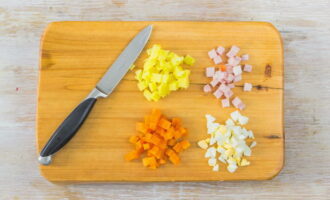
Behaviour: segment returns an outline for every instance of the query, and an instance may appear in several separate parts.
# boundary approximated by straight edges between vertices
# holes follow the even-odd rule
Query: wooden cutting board
[[[39,153],[53,132],[62,121],[73,109],[92,89],[118,55],[139,30],[149,24],[153,24],[154,28],[147,48],[157,44],[180,55],[190,54],[198,60],[192,68],[190,89],[174,92],[158,102],[148,102],[137,88],[133,71],[127,74],[109,98],[99,100],[85,123],[75,137],[60,151],[54,156],[53,163],[49,166],[40,166],[41,173],[49,180],[54,181],[192,181],[215,180],[260,180],[269,179],[277,175],[283,166],[284,155],[283,108],[283,50],[280,34],[271,24],[259,22],[55,22],[48,26],[42,38],[41,44],[40,73],[37,118],[37,148]],[[202,86],[210,80],[204,76],[204,68],[213,65],[206,53],[218,45],[229,47],[234,44],[241,47],[241,53],[248,53],[251,57],[249,64],[253,65],[253,73],[244,73],[242,81],[238,83],[234,91],[245,103],[247,107],[242,113],[250,118],[247,128],[254,131],[258,145],[253,150],[250,166],[240,168],[231,175],[222,164],[219,172],[213,172],[204,157],[204,150],[198,148],[196,142],[207,137],[204,114],[208,113],[214,115],[220,123],[224,122],[235,109],[231,108],[223,109],[218,101],[210,94],[202,93]],[[183,118],[184,125],[189,131],[189,139],[192,144],[191,148],[181,154],[182,162],[177,166],[168,163],[155,171],[143,167],[141,161],[127,162],[122,157],[134,147],[128,142],[128,137],[135,133],[135,123],[142,120],[153,108],[161,109],[166,116]],[[254,87],[252,92],[242,92],[242,86],[245,82],[253,83]],[[135,64],[140,68],[146,55],[145,50]],[[271,66],[271,74],[264,73],[267,65]]]

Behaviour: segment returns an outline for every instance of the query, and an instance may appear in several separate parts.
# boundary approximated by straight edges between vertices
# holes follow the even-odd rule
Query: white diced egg
[[[211,166],[215,166],[217,164],[217,160],[214,158],[210,158],[208,161],[208,165]]]
[[[222,163],[226,164],[227,163],[224,157],[223,156],[219,156],[219,158],[218,158]]]
[[[208,124],[210,122],[214,122],[216,120],[212,115],[208,114],[205,115],[205,116],[207,120]]]
[[[219,165],[217,164],[213,166],[213,171],[219,171]]]
[[[250,165],[250,162],[245,159],[242,159],[240,163],[240,166],[246,166]]]
[[[205,115],[207,120],[207,128],[209,136],[205,139],[198,142],[198,146],[203,149],[206,149],[205,157],[208,158],[208,164],[213,167],[212,171],[219,171],[219,165],[217,164],[217,160],[227,165],[227,170],[232,173],[236,171],[239,166],[246,166],[250,164],[250,162],[246,160],[244,156],[251,156],[251,149],[258,144],[254,141],[251,142],[249,146],[245,143],[247,138],[254,138],[253,132],[251,130],[247,130],[242,126],[248,123],[248,117],[241,115],[239,111],[235,111],[230,114],[231,118],[226,121],[225,126],[215,122],[215,118],[211,115]],[[220,154],[217,157],[217,151]],[[237,123],[235,126],[235,122]]]
[[[238,120],[240,125],[246,125],[248,122],[249,118],[245,116],[239,116]]]
[[[237,121],[241,115],[239,112],[240,111],[235,111],[230,114],[230,115],[232,119],[232,120]]]
[[[234,126],[235,124],[233,120],[232,119],[228,119],[226,122],[226,125],[230,125]]]
[[[199,147],[203,149],[207,149],[208,147],[208,145],[206,141],[205,140],[201,140],[197,143]]]
[[[231,173],[235,172],[237,168],[237,165],[228,165],[227,170]]]
[[[250,148],[252,148],[256,146],[257,144],[257,142],[255,141],[253,141],[250,146]]]

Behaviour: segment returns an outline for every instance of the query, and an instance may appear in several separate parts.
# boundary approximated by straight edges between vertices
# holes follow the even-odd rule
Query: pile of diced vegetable
[[[245,158],[251,156],[252,151],[250,149],[257,145],[254,139],[254,135],[252,131],[242,127],[248,123],[248,118],[240,114],[239,111],[234,111],[236,112],[231,113],[231,119],[228,119],[224,125],[215,122],[216,119],[212,116],[208,114],[206,115],[207,125],[207,129],[209,137],[205,139],[198,142],[199,147],[206,150],[205,157],[208,158],[208,162],[209,166],[213,167],[213,171],[219,171],[219,161],[227,165],[227,170],[232,173],[235,172],[238,166],[246,166],[251,163]],[[250,143],[248,146],[247,142]]]
[[[213,60],[214,64],[220,65],[216,67],[206,67],[206,76],[213,79],[209,84],[205,85],[203,89],[205,93],[213,92],[213,94],[217,99],[221,99],[222,107],[230,107],[230,102],[237,108],[241,110],[245,109],[245,105],[242,100],[238,97],[233,98],[233,100],[229,100],[233,97],[234,93],[232,90],[235,86],[235,84],[233,84],[242,80],[242,71],[248,72],[252,72],[252,66],[248,64],[241,64],[249,59],[249,55],[247,54],[240,56],[237,55],[240,50],[237,46],[232,46],[230,50],[225,54],[225,48],[220,46],[216,49],[213,49],[208,52],[208,56]],[[252,91],[252,84],[248,83],[244,83],[244,91]],[[227,59],[227,63],[224,64],[225,59]]]
[[[153,47],[147,50],[148,58],[144,62],[143,69],[140,69],[135,72],[136,73],[135,77],[138,81],[138,87],[140,91],[143,91],[143,94],[148,101],[157,101],[161,98],[163,98],[168,95],[171,91],[175,91],[179,89],[187,89],[189,86],[189,80],[190,70],[182,68],[184,64],[191,66],[195,63],[195,59],[187,54],[185,57],[176,54],[167,50],[162,49],[160,45],[153,45]]]
[[[160,110],[153,109],[151,114],[145,117],[144,122],[140,122],[136,124],[136,129],[139,133],[133,136],[128,140],[134,145],[135,149],[134,150],[125,155],[125,160],[129,161],[140,158],[145,152],[145,156],[142,160],[144,166],[153,169],[157,169],[160,165],[164,164],[169,160],[174,164],[179,164],[180,160],[179,153],[190,147],[190,142],[184,139],[187,134],[187,129],[184,128],[180,119],[178,118],[173,118],[169,120],[163,115],[161,114]]]

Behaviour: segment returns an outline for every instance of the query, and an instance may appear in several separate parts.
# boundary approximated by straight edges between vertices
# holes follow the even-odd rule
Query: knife
[[[111,66],[87,97],[87,98],[82,101],[67,117],[56,130],[43,148],[38,159],[39,163],[45,165],[49,165],[52,159],[52,155],[59,151],[63,146],[69,142],[82,125],[92,109],[98,98],[105,98],[112,93],[114,89],[124,76],[127,72],[130,67],[135,61],[142,51],[150,37],[152,30],[152,25],[149,25],[137,34],[130,42],[114,63]]]

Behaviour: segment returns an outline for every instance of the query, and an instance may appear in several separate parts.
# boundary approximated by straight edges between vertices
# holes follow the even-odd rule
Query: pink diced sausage
[[[246,72],[251,72],[252,70],[252,66],[248,64],[245,64],[244,67],[243,71],[244,70]]]
[[[235,66],[233,69],[233,72],[235,76],[241,75],[242,73],[242,69],[240,65],[237,65],[239,66]]]
[[[220,46],[218,46],[216,50],[216,52],[220,55],[222,55],[224,53],[225,49],[224,47]]]
[[[222,102],[222,106],[223,108],[228,107],[230,106],[230,102],[228,98],[224,99],[220,102]]]
[[[213,62],[216,64],[220,64],[222,62],[222,58],[221,57],[217,55],[217,57],[216,55],[213,59]]]
[[[238,108],[239,105],[244,103],[241,101],[242,100],[237,97],[236,97],[232,100],[232,105],[233,103],[234,107]]]
[[[231,89],[235,87],[235,85],[233,84],[228,84],[228,87]]]
[[[252,89],[252,84],[250,83],[244,83],[244,91],[251,91]]]
[[[219,80],[221,81],[222,79],[226,78],[227,73],[226,72],[219,71],[215,72],[214,78],[215,77]]]
[[[228,56],[226,57],[233,57],[234,56],[239,52],[240,48],[234,45],[233,45],[230,50],[226,55]]]
[[[249,59],[249,54],[245,54],[241,56],[241,60],[244,61],[250,60]]]
[[[235,75],[234,82],[238,82],[242,80],[242,76],[240,75],[236,76]]]
[[[235,76],[233,74],[229,74],[227,77],[227,79],[226,79],[228,83],[232,82],[234,80]]]
[[[211,59],[216,58],[214,57],[218,56],[215,49],[213,49],[209,51],[208,54]]]
[[[233,66],[229,65],[230,64],[225,64],[226,68],[226,70],[228,74],[233,73]]]
[[[227,98],[230,98],[233,94],[232,90],[228,89],[230,90],[228,90],[224,92],[224,96]]]
[[[207,67],[206,70],[206,77],[213,77],[215,73],[215,67]]]
[[[223,92],[218,88],[213,94],[217,99],[221,98],[223,94]]]
[[[211,92],[212,89],[210,85],[208,84],[204,86],[203,89],[205,93],[207,93]]]
[[[241,110],[245,109],[245,107],[246,107],[244,103],[243,102],[239,104],[237,108]]]
[[[214,75],[213,78],[211,82],[210,83],[211,86],[214,87],[220,82]]]
[[[225,92],[231,89],[225,84],[221,84],[219,87],[219,89],[223,92]]]

